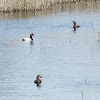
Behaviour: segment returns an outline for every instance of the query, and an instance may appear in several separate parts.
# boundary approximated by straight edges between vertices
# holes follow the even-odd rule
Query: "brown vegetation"
[[[0,0],[0,12],[10,12],[25,11],[34,11],[46,9],[56,4],[69,3],[74,3],[84,1],[88,1],[86,0]]]

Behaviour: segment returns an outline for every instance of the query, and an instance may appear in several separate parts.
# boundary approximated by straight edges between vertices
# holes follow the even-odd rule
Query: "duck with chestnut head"
[[[39,85],[43,82],[39,79],[42,78],[39,74],[36,78],[37,79],[33,82],[36,84],[38,85],[36,86],[41,86]]]
[[[73,21],[74,25],[73,28],[77,28],[81,26],[76,25],[76,21]]]
[[[30,38],[24,38],[21,40],[26,41],[31,41],[29,42],[33,41],[32,35],[33,36],[35,34],[31,33],[30,36]]]

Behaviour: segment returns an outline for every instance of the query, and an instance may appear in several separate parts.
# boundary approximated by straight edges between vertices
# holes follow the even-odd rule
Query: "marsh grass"
[[[25,11],[35,11],[40,10],[47,9],[55,5],[56,4],[70,3],[74,3],[78,2],[87,1],[87,0],[0,0],[0,12],[10,12]],[[88,0],[90,1],[91,1],[93,0]]]

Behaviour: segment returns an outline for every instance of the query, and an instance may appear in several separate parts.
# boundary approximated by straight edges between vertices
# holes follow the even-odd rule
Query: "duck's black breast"
[[[81,26],[73,26],[73,28],[77,28]]]
[[[40,79],[38,79],[34,81],[34,83],[39,84],[42,82]]]

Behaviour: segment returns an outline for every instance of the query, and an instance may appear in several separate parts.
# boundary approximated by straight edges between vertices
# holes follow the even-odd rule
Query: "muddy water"
[[[0,100],[39,100],[90,100],[88,99],[95,100],[100,100],[100,41],[99,43],[100,35],[100,7],[98,6],[100,2],[94,3],[86,3],[78,5],[79,4],[71,4],[60,6],[55,7],[46,11],[40,11],[35,13],[31,12],[20,12],[12,14],[1,14],[0,19]],[[37,87],[34,83],[35,78],[39,74],[44,78],[41,78],[42,82],[41,86]],[[22,37],[29,37],[30,33],[34,33],[33,39],[33,43],[22,41]],[[72,21],[75,20],[80,27],[74,31]]]

